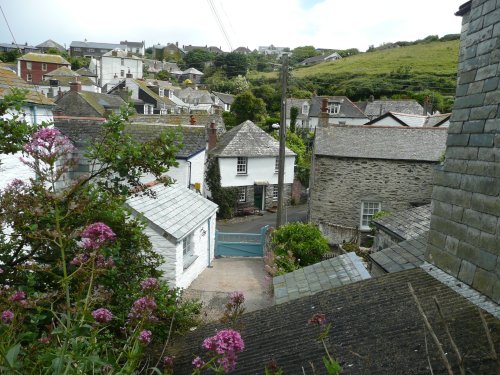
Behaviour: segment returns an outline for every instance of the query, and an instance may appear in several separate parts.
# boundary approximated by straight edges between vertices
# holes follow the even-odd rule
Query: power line
[[[219,16],[216,8],[213,2],[213,0],[207,0],[208,3],[215,17],[217,23],[227,43],[230,48],[231,53],[233,49],[233,48],[228,35],[225,30],[224,26]]]

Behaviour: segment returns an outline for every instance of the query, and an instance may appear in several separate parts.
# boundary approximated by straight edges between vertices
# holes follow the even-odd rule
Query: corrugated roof
[[[224,134],[218,142],[215,148],[210,151],[211,155],[221,157],[254,157],[279,156],[279,142],[252,122],[247,120]],[[295,153],[285,147],[285,155],[295,155]]]
[[[146,195],[133,197],[129,198],[126,204],[137,214],[142,214],[143,216],[153,228],[161,234],[165,233],[179,241],[196,229],[211,216],[215,213],[218,207],[216,204],[204,198],[198,193],[176,184],[168,186],[160,184],[151,188],[156,194],[156,199]]]
[[[342,118],[366,118],[365,114],[345,96],[325,96],[319,97],[317,96],[312,98],[310,111],[308,116],[315,117],[319,117],[321,113],[322,99],[327,98],[330,102],[334,102],[340,104],[339,113],[335,114],[329,114],[329,117]]]
[[[35,62],[51,63],[60,64],[71,65],[68,61],[61,56],[58,55],[46,54],[30,52],[26,54],[19,58],[19,60]]]
[[[26,96],[26,102],[41,105],[47,105],[51,106],[55,105],[54,101],[48,98],[39,91],[35,90],[35,86],[29,84],[20,77],[16,75],[16,73],[9,69],[4,67],[0,66],[0,100],[2,99],[12,91],[12,88],[18,88],[27,91]]]
[[[437,162],[445,150],[446,146],[447,130],[440,128],[381,127],[369,126],[338,126],[318,127],[316,131],[315,154],[336,157],[356,158],[425,161]]]

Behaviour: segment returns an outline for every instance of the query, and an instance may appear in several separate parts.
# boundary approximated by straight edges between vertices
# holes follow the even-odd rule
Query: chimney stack
[[[75,92],[80,92],[82,91],[81,82],[77,81],[74,81],[69,83],[70,87],[70,91]]]
[[[325,127],[328,126],[329,115],[328,112],[328,98],[322,98],[321,112],[320,115],[319,120],[319,124],[317,124],[321,127]]]
[[[196,125],[197,120],[196,119],[194,115],[190,115],[190,124],[192,125]]]
[[[216,145],[217,141],[217,130],[215,122],[216,121],[212,121],[210,124],[208,131],[208,151],[212,150]]]
[[[374,96],[372,95],[369,96],[369,101],[372,102],[374,101]]]

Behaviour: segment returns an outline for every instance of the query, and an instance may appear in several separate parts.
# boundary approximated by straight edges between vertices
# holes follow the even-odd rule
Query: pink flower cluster
[[[205,362],[199,356],[195,358],[194,358],[192,362],[193,367],[198,369],[202,368],[205,364]]]
[[[12,323],[12,322],[14,318],[14,313],[10,310],[5,310],[4,312],[3,310],[1,317],[2,321],[4,324],[8,324]]]
[[[11,301],[16,302],[21,302],[25,301],[26,297],[26,293],[23,291],[16,291],[15,294],[14,292],[10,298]]]
[[[235,305],[233,306],[238,306],[243,304],[245,300],[244,294],[243,293],[238,291],[235,291],[229,294],[230,304]]]
[[[163,362],[164,366],[169,368],[173,367],[174,363],[174,361],[175,357],[171,356],[166,356],[163,358]]]
[[[156,321],[157,318],[154,315],[155,310],[156,312],[157,306],[155,300],[151,297],[142,297],[135,301],[128,316],[129,320],[137,320],[145,318],[149,321]]]
[[[139,334],[138,339],[140,342],[146,345],[150,343],[152,338],[152,332],[149,330],[142,330]]]
[[[79,266],[85,263],[90,259],[89,255],[85,253],[86,254],[82,254],[78,255],[71,260],[70,263],[72,265]]]
[[[157,289],[158,285],[158,279],[150,277],[144,280],[140,283],[141,289],[143,291],[148,291]]]
[[[107,323],[111,321],[113,317],[113,314],[108,309],[102,308],[101,308],[94,310],[92,313],[93,318],[98,322],[101,323]]]
[[[92,250],[96,250],[100,248],[106,241],[113,241],[116,236],[110,227],[105,224],[101,222],[97,222],[87,226],[84,230],[81,235],[84,249]]]
[[[236,360],[236,353],[243,351],[245,347],[244,342],[239,332],[229,329],[219,331],[213,336],[206,338],[203,342],[202,347],[221,356],[216,362],[223,367],[224,371],[229,372],[235,369],[237,363]]]
[[[97,268],[106,269],[113,268],[114,266],[114,262],[112,257],[105,258],[104,256],[100,255],[99,254],[96,258],[95,263]]]
[[[45,162],[52,162],[61,156],[66,155],[74,151],[74,147],[69,139],[65,136],[63,136],[57,128],[42,128],[33,134],[31,141],[24,146],[24,149],[28,154]]]
[[[320,313],[316,313],[308,320],[308,324],[324,325],[327,321],[325,314]]]

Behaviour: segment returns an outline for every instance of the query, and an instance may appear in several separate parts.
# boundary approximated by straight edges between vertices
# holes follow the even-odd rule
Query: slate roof
[[[55,106],[54,100],[48,98],[39,91],[35,90],[35,86],[29,84],[20,77],[16,75],[16,73],[9,69],[4,67],[5,66],[0,66],[0,100],[2,100],[7,94],[11,93],[12,88],[18,88],[23,90],[27,90],[26,98],[26,102],[41,105]]]
[[[350,118],[366,118],[365,114],[345,96],[339,96],[319,97],[317,96],[312,98],[310,111],[309,114],[310,117],[319,117],[321,113],[322,100],[327,97],[329,101],[336,102],[340,104],[340,108],[339,113],[335,114],[330,114],[329,117]]]
[[[185,103],[194,104],[198,105],[199,104],[206,104],[213,105],[214,102],[210,94],[207,90],[196,90],[190,87],[185,88],[180,90],[175,90],[175,95]]]
[[[241,53],[245,53],[245,54],[253,52],[251,50],[246,47],[239,47],[232,51],[234,52]]]
[[[36,47],[41,49],[42,48],[47,48],[47,49],[51,48],[55,48],[60,51],[63,52],[67,51],[66,50],[66,48],[60,44],[50,39],[47,40],[37,45]]]
[[[311,107],[311,99],[304,99],[288,98],[286,101],[287,119],[291,118],[290,112],[291,114],[291,108],[294,106],[298,108],[299,109],[298,114],[298,119],[307,119],[309,116],[309,114],[302,114],[302,107],[303,103],[307,103],[309,106],[309,111]]]
[[[53,76],[64,77],[78,77],[81,75],[80,74],[76,72],[71,70],[72,69],[66,66],[62,66],[48,73],[44,74],[44,76],[53,77]]]
[[[119,49],[123,48],[123,46],[119,44],[103,43],[96,42],[76,41],[72,41],[69,47],[84,48],[107,49],[114,49],[118,48]]]
[[[57,55],[46,54],[30,52],[26,54],[19,58],[19,60],[35,62],[50,63],[60,64],[71,65],[68,61],[61,56]]]
[[[219,140],[215,148],[210,151],[211,155],[219,157],[256,157],[279,156],[279,142],[252,122],[248,120],[233,128],[224,134]],[[285,147],[285,155],[295,155],[295,153]]]
[[[418,128],[359,126],[329,126],[327,127],[318,127],[316,131],[315,154],[334,157],[398,160],[405,160],[437,162],[445,150],[447,134],[446,128]]]
[[[456,373],[458,373],[457,361],[438,314],[433,298],[437,298],[447,321],[451,334],[462,354],[466,353],[465,365],[470,373],[483,374],[495,374],[495,361],[491,359],[488,344],[476,306],[446,285],[437,280],[422,269],[418,268],[349,284],[268,308],[244,314],[241,320],[242,325],[241,334],[245,344],[245,350],[238,354],[237,367],[233,374],[262,374],[266,365],[273,358],[282,369],[284,374],[302,374],[302,367],[311,375],[309,362],[313,363],[317,374],[326,374],[321,358],[326,355],[322,344],[316,340],[320,331],[319,327],[306,324],[314,313],[325,313],[328,322],[332,324],[326,339],[326,344],[333,357],[338,359],[342,366],[342,375],[372,374],[376,375],[399,374],[429,374],[428,356],[435,375],[447,373],[434,342],[427,333],[428,355],[425,347],[423,321],[408,288],[410,282]],[[171,353],[176,356],[174,373],[186,374],[191,372],[194,355],[206,354],[201,347],[203,339],[214,334],[215,330],[225,328],[221,323],[215,323],[202,326],[173,341],[175,352]],[[485,317],[498,353],[500,349],[500,322],[485,311]]]
[[[300,62],[300,65],[312,64],[313,63],[325,61],[325,59],[329,56],[321,55],[317,55],[319,56],[314,56],[307,58]]]
[[[169,106],[175,106],[176,104],[166,96],[161,97],[149,87],[148,88],[148,83],[145,81],[136,79],[132,79],[140,88],[142,90],[157,101],[162,102]]]
[[[218,97],[223,103],[231,105],[234,102],[235,96],[231,94],[223,93],[212,91],[212,93]]]
[[[196,69],[191,67],[192,68],[189,68],[183,71],[182,74],[188,74],[199,75],[203,75],[203,73]]]
[[[69,86],[70,82],[74,82],[75,81],[75,77],[67,76],[54,76],[52,77],[48,77],[44,80],[40,82],[39,86],[50,86],[50,80],[57,80],[59,86]],[[96,86],[96,83],[93,81],[88,77],[78,77],[78,81],[84,86]]]
[[[157,138],[160,133],[165,130],[182,132],[182,137],[181,141],[184,147],[176,153],[176,159],[186,159],[206,148],[206,135],[204,126],[183,126],[160,124],[150,124],[132,123],[125,126],[125,131],[133,137],[136,141],[145,142],[150,141]],[[61,132],[70,138],[74,143],[83,144],[100,139],[103,134],[101,125],[103,121],[96,121],[92,123],[84,126],[76,125],[73,123],[63,122],[55,123]]]
[[[133,42],[125,40],[126,41],[120,41],[120,45],[126,45],[128,47],[138,47],[142,48],[144,46],[144,42],[143,41],[139,42]]]
[[[371,119],[382,115],[388,112],[393,112],[409,114],[422,115],[424,114],[424,108],[415,100],[375,100],[369,101],[359,102],[355,103],[364,113],[367,116]]]
[[[5,43],[0,43],[0,47],[2,48],[11,49],[19,49],[22,51],[26,50],[25,49],[33,50],[37,50],[39,49],[35,46],[27,45],[23,44]]]
[[[398,122],[401,126],[420,127],[436,127],[441,125],[445,123],[451,117],[451,113],[446,114],[430,115],[418,115],[401,113],[393,112],[388,112],[380,116],[369,121],[366,125],[370,125],[374,124],[382,126],[384,125],[384,120],[390,118]]]
[[[179,241],[188,235],[198,227],[217,211],[218,207],[216,204],[204,198],[200,194],[181,186],[174,184],[166,187],[162,184],[158,184],[150,189],[156,193],[156,198],[144,195],[129,198],[125,204],[131,208],[135,214],[141,214],[152,228],[162,235],[167,234]]]
[[[97,74],[96,74],[87,68],[85,67],[83,67],[77,70],[76,69],[76,74],[77,73],[82,76],[89,77],[97,77]]]
[[[274,299],[276,304],[279,304],[303,297],[315,294],[321,291],[363,280],[371,277],[361,260],[353,251],[321,262],[301,268],[298,270],[279,276],[273,278]]]
[[[125,102],[120,96],[101,93],[97,93],[88,91],[82,91],[78,93],[78,94],[101,115],[104,115],[106,109],[117,109],[125,105]]]
[[[406,240],[414,238],[427,232],[430,228],[431,212],[431,207],[430,203],[425,205],[393,213],[373,220],[373,223],[376,227],[389,233],[400,240]]]

